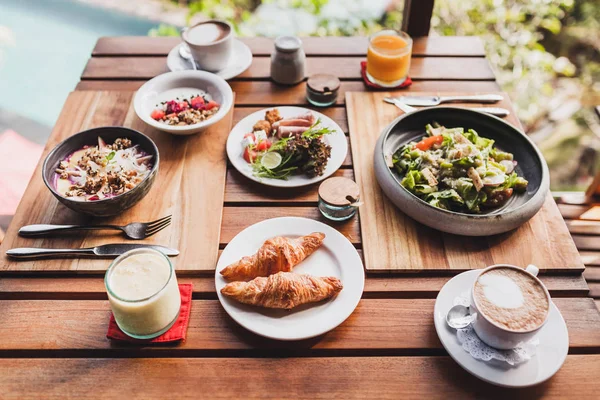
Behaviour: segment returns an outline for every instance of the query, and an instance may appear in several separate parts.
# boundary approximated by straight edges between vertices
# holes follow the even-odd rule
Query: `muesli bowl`
[[[538,149],[526,135],[511,125],[497,117],[466,109],[447,107],[437,107],[417,111],[398,117],[383,131],[375,146],[374,163],[374,171],[379,184],[386,196],[404,213],[421,223],[438,230],[450,233],[469,236],[487,236],[506,232],[515,229],[525,223],[539,211],[545,201],[549,188],[549,174],[547,165]],[[513,195],[503,206],[484,211],[478,214],[470,214],[437,208],[413,194],[401,185],[402,177],[397,171],[388,167],[389,157],[402,146],[412,141],[419,141],[425,134],[425,126],[434,122],[447,127],[460,127],[475,129],[480,135],[494,140],[497,147],[513,154],[518,163],[515,169],[519,176],[523,176],[528,182],[525,192]]]
[[[134,109],[139,118],[152,127],[165,132],[176,135],[191,135],[202,131],[215,124],[225,117],[233,105],[233,92],[228,83],[220,76],[204,71],[192,70],[194,71],[178,71],[161,74],[145,83],[137,92],[134,99]],[[203,97],[207,102],[214,101],[218,106],[218,111],[197,122],[182,125],[172,124],[153,118],[153,112],[164,107],[165,103],[174,101],[179,102],[192,99],[194,97]],[[165,111],[166,115],[174,111]]]
[[[148,193],[154,181],[159,169],[159,154],[157,146],[149,137],[135,130],[123,127],[101,127],[80,132],[66,139],[57,145],[46,157],[42,169],[42,177],[45,184],[54,196],[63,204],[74,211],[94,216],[101,217],[116,215],[136,204]],[[132,145],[139,149],[140,153],[149,158],[148,165],[148,170],[141,181],[123,193],[117,194],[101,199],[90,201],[84,201],[75,197],[69,197],[60,192],[57,187],[59,175],[56,171],[60,168],[60,163],[77,151],[82,149],[86,146],[97,146],[100,137],[107,144],[113,144],[117,138],[125,138],[131,140]]]

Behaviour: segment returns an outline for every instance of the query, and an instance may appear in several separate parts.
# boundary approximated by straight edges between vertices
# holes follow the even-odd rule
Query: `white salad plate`
[[[341,233],[327,225],[311,219],[292,217],[282,217],[267,220],[257,223],[245,229],[235,236],[222,252],[216,267],[215,282],[218,297],[226,312],[239,324],[250,331],[268,338],[283,340],[301,340],[321,335],[335,328],[350,316],[360,301],[363,292],[365,276],[362,261],[354,246]],[[277,236],[299,237],[314,232],[323,232],[326,236],[321,247],[293,269],[293,273],[306,273],[316,276],[334,276],[342,280],[343,288],[336,297],[317,303],[306,304],[290,310],[269,309],[243,304],[222,295],[220,291],[228,283],[220,273],[222,269],[245,256],[254,254],[267,239]]]
[[[139,118],[152,127],[175,135],[188,135],[197,133],[220,121],[229,111],[233,104],[233,93],[228,83],[222,78],[212,73],[201,71],[180,71],[161,74],[145,83],[137,92],[134,99],[134,109]],[[219,103],[220,108],[218,112],[206,120],[196,124],[184,126],[174,126],[154,120],[151,116],[153,110],[160,107],[160,103],[178,98],[188,98],[194,95],[205,95],[209,100],[213,100]]]
[[[545,381],[554,375],[563,364],[567,356],[569,345],[568,331],[564,320],[560,312],[551,301],[549,320],[536,336],[539,341],[535,354],[529,361],[513,366],[498,362],[486,362],[474,359],[468,352],[463,349],[457,338],[456,331],[448,326],[446,322],[446,315],[452,306],[454,299],[469,289],[481,271],[474,270],[459,274],[446,283],[437,296],[434,308],[434,323],[437,334],[445,349],[458,364],[471,374],[489,383],[505,387],[520,388],[536,385]]]
[[[328,117],[318,112],[303,107],[283,106],[278,107],[272,107],[278,109],[282,118],[291,118],[307,112],[313,113],[322,126],[327,127],[336,132],[323,136],[323,141],[331,146],[331,154],[323,175],[310,178],[305,175],[292,175],[286,180],[256,177],[253,173],[252,166],[245,161],[243,157],[244,148],[241,143],[245,135],[253,131],[254,124],[258,121],[264,119],[265,112],[273,108],[268,108],[252,113],[237,123],[230,133],[227,142],[227,154],[230,161],[235,168],[242,174],[250,179],[268,186],[279,187],[298,187],[310,185],[323,180],[330,176],[341,167],[346,157],[348,150],[348,143],[344,133],[338,124]]]
[[[252,63],[253,56],[249,47],[244,43],[238,39],[233,38],[233,50],[228,66],[219,71],[215,72],[215,74],[226,80],[231,79],[239,75],[249,68]],[[182,42],[173,48],[169,53],[167,59],[167,65],[170,71],[180,71],[193,70],[193,68],[190,61],[181,57],[180,52],[180,46],[188,46]]]

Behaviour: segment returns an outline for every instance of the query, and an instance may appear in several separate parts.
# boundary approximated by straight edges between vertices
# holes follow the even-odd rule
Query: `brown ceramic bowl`
[[[42,176],[45,184],[52,193],[60,202],[74,211],[94,216],[102,217],[116,215],[136,204],[148,193],[158,172],[159,164],[159,154],[157,146],[149,137],[137,131],[122,127],[101,127],[80,132],[66,139],[55,147],[47,156],[42,167]],[[56,178],[56,169],[60,162],[71,153],[82,148],[86,145],[97,145],[98,137],[102,137],[106,143],[112,143],[118,138],[129,138],[134,144],[139,145],[142,150],[153,157],[153,165],[150,173],[145,179],[132,189],[122,194],[106,199],[94,201],[77,201],[63,196],[57,192],[55,184]]]

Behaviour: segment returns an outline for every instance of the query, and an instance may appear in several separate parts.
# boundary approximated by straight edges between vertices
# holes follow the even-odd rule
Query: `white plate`
[[[353,312],[361,298],[364,286],[364,273],[362,261],[353,245],[338,231],[320,222],[310,219],[294,217],[283,217],[266,220],[253,225],[240,232],[224,249],[216,267],[215,282],[218,297],[226,312],[238,323],[250,331],[269,338],[281,340],[299,340],[314,337],[330,331],[339,325]],[[219,272],[228,265],[245,256],[254,254],[267,239],[277,236],[298,237],[314,232],[323,232],[326,236],[321,247],[293,269],[294,273],[306,273],[316,276],[335,276],[343,282],[343,290],[334,298],[317,303],[307,304],[289,311],[263,308],[243,304],[222,295],[220,291],[228,283]]]
[[[226,80],[231,79],[239,75],[249,68],[252,63],[253,56],[249,47],[241,41],[237,39],[233,39],[233,52],[229,64],[221,70],[214,73]],[[186,46],[183,42],[173,48],[169,53],[167,59],[167,66],[172,71],[178,71],[193,70],[190,61],[183,59],[180,55],[179,50],[180,46]]]
[[[448,310],[452,307],[454,298],[470,288],[474,281],[481,271],[474,270],[459,274],[446,283],[437,296],[434,311],[434,323],[437,334],[444,347],[453,359],[461,366],[470,373],[486,382],[501,386],[518,388],[531,386],[541,383],[553,376],[563,364],[567,356],[569,345],[568,331],[564,319],[555,305],[551,303],[549,320],[536,336],[540,341],[533,359],[513,367],[506,364],[485,362],[475,359],[463,349],[457,338],[456,332],[447,326],[445,319]]]
[[[283,118],[290,118],[308,112],[313,113],[317,119],[320,119],[322,126],[336,130],[331,134],[323,136],[323,140],[332,147],[331,155],[323,175],[311,178],[304,175],[292,175],[287,180],[283,180],[267,178],[259,178],[253,175],[252,167],[243,159],[243,153],[242,140],[245,134],[252,132],[253,125],[259,120],[264,119],[265,113],[269,108],[261,110],[249,115],[236,124],[229,135],[227,143],[227,152],[229,159],[234,167],[241,173],[247,177],[255,181],[269,186],[278,187],[297,187],[309,185],[323,180],[333,174],[343,163],[346,157],[348,149],[348,143],[343,131],[332,119],[318,112],[301,107],[284,106],[276,107]]]
[[[177,135],[189,135],[199,132],[220,121],[228,112],[233,104],[233,94],[230,86],[225,80],[214,74],[203,71],[180,71],[162,74],[146,82],[137,92],[134,99],[134,109],[139,118],[149,125],[162,131]],[[153,120],[150,115],[153,110],[157,108],[161,102],[171,100],[177,97],[182,98],[188,98],[192,95],[207,94],[209,98],[220,104],[220,109],[215,115],[199,123],[185,126],[173,126]]]

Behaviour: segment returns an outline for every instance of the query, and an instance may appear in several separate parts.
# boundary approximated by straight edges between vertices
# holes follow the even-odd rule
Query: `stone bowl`
[[[156,177],[159,167],[159,154],[157,146],[149,137],[137,131],[123,127],[101,127],[80,132],[66,139],[57,145],[46,157],[42,169],[42,175],[45,185],[60,202],[69,208],[77,212],[99,217],[103,217],[116,215],[131,207],[141,200],[149,191]],[[148,154],[153,156],[153,165],[150,173],[145,179],[132,189],[117,196],[95,201],[77,201],[61,195],[56,189],[56,169],[60,161],[73,152],[82,148],[86,145],[97,145],[99,135],[107,143],[111,144],[118,138],[128,138]]]
[[[487,236],[506,232],[514,229],[525,223],[539,211],[545,201],[549,188],[549,174],[547,164],[535,144],[522,132],[501,119],[490,115],[470,110],[450,107],[436,107],[421,110],[400,116],[383,131],[375,146],[374,161],[374,171],[379,184],[386,196],[403,212],[420,223],[441,231],[465,236]],[[429,204],[410,192],[401,185],[402,176],[387,166],[385,156],[393,153],[406,143],[419,140],[425,136],[425,124],[436,122],[447,127],[462,127],[475,130],[483,137],[494,139],[496,146],[502,150],[511,152],[518,163],[515,171],[529,181],[526,193],[515,193],[503,206],[478,214],[469,214],[440,209]]]

